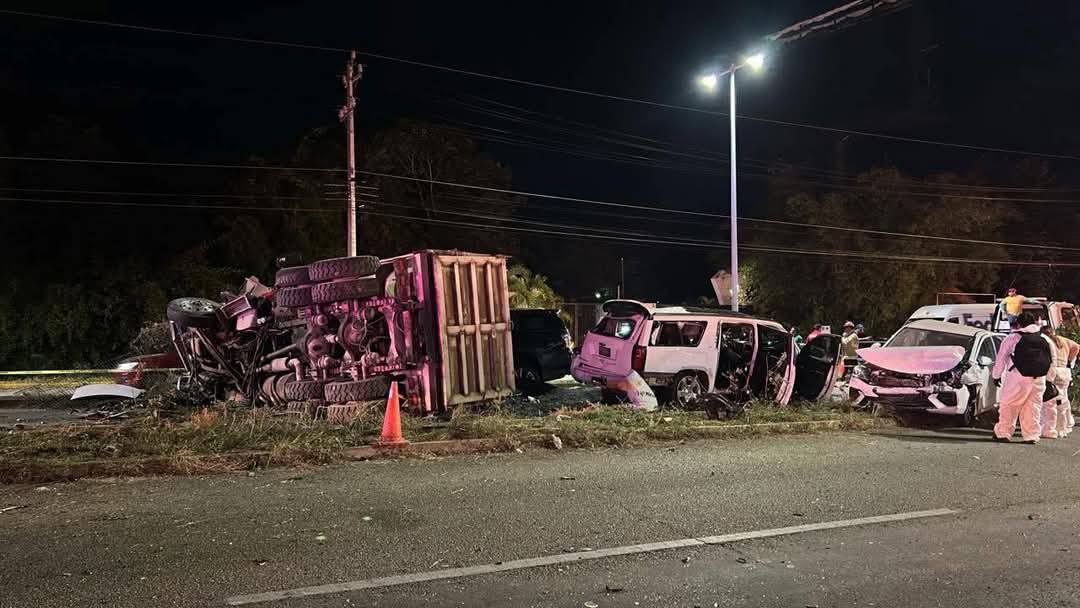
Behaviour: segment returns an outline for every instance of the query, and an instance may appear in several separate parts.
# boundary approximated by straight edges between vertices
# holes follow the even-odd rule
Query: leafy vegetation
[[[546,276],[536,274],[522,264],[514,264],[507,269],[507,279],[510,304],[510,308],[536,308],[557,309],[562,305],[563,300],[548,283]]]
[[[1040,239],[1024,239],[1017,228],[1019,221],[1036,221],[1040,212],[1025,207],[972,198],[970,189],[955,184],[984,181],[982,175],[936,175],[925,180],[954,195],[920,195],[909,177],[893,169],[878,169],[860,175],[849,187],[816,191],[784,190],[783,176],[775,179],[775,186],[784,192],[785,220],[841,228],[813,230],[797,246],[836,252],[868,251],[880,256],[987,259],[1022,259],[1034,253],[1005,246],[999,242],[1029,242],[1036,245]],[[1063,286],[1056,274],[1045,269],[973,263],[923,263],[906,259],[873,259],[856,256],[749,254],[748,268],[743,271],[747,297],[756,312],[806,329],[814,323],[831,324],[834,328],[848,318],[863,323],[873,335],[888,335],[918,306],[934,303],[937,292],[1003,293],[1006,286],[1015,285],[1028,295],[1052,295]],[[1040,186],[1047,178],[1039,168],[1022,163],[1016,167],[1015,182]],[[755,244],[783,246],[785,237],[765,234]],[[943,236],[947,239],[917,239],[898,237],[898,233]],[[876,234],[845,231],[846,227],[881,231]],[[726,267],[726,254],[715,255],[716,265]],[[955,242],[948,238],[979,239],[987,243]],[[1055,255],[1039,250],[1039,258]],[[779,228],[767,232],[787,231]]]

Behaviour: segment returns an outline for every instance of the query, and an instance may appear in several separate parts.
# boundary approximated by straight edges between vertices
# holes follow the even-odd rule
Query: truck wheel
[[[167,318],[178,325],[185,327],[202,328],[209,329],[218,327],[220,322],[217,316],[217,311],[220,307],[219,303],[204,298],[187,297],[171,300],[167,306]]]
[[[344,278],[365,277],[376,274],[379,264],[379,258],[372,256],[354,256],[350,257],[335,258],[314,262],[308,266],[308,273],[311,281],[318,282]]]
[[[324,390],[325,382],[320,380],[305,380],[286,383],[282,390],[284,396],[287,401],[297,401],[320,400],[324,400]]]
[[[311,299],[317,303],[326,303],[349,300],[363,299],[380,295],[380,287],[379,282],[374,276],[354,279],[317,284],[311,288]]]
[[[295,267],[288,267],[279,269],[275,276],[274,286],[277,288],[296,286],[306,284],[310,282],[307,266],[299,266]]]
[[[685,408],[696,402],[705,391],[699,375],[694,372],[682,372],[676,376],[671,386],[671,398],[673,403],[680,407]]]
[[[280,289],[275,292],[276,305],[284,307],[293,308],[308,306],[312,303],[312,288],[306,285],[298,287],[289,287]]]
[[[367,401],[383,399],[387,397],[390,386],[390,379],[385,376],[378,376],[362,380],[346,382],[333,382],[325,385],[325,398],[328,403],[343,403],[357,401]]]

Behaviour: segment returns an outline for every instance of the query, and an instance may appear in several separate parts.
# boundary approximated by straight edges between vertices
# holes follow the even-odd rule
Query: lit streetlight
[[[735,72],[744,67],[749,67],[755,71],[759,70],[763,67],[765,58],[762,53],[757,53],[745,58],[741,64],[733,64],[725,71],[705,74],[698,78],[698,84],[709,93],[715,92],[721,76],[729,75],[729,84],[730,112],[729,116],[730,132],[730,204],[731,260],[731,279],[732,299],[731,308],[734,312],[739,310],[738,296],[739,292],[737,212],[736,140],[736,109]]]

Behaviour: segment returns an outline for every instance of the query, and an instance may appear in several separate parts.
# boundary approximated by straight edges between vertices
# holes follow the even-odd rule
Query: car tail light
[[[646,347],[641,345],[635,345],[632,350],[631,361],[631,365],[632,369],[640,373],[644,372],[646,364],[647,352]]]

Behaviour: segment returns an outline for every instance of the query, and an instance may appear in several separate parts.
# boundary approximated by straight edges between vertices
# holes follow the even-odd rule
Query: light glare
[[[746,59],[746,64],[750,66],[752,69],[757,70],[761,69],[764,63],[764,56],[762,53],[758,53],[751,56]]]
[[[699,84],[705,89],[711,91],[715,89],[719,80],[715,74],[707,74],[699,78]]]

